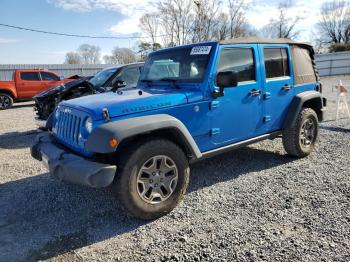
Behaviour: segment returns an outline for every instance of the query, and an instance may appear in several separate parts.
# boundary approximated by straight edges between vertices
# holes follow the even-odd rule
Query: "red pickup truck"
[[[0,109],[7,109],[13,106],[13,102],[30,100],[37,94],[45,90],[50,88],[73,80],[79,77],[77,76],[73,76],[68,78],[62,79],[54,73],[47,70],[37,69],[33,70],[32,69],[28,70],[16,70],[13,75],[13,81],[0,81]]]

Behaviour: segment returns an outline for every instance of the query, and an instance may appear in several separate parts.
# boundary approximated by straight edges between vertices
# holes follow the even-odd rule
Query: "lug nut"
[[[153,180],[151,179],[148,181],[151,183],[153,183]]]

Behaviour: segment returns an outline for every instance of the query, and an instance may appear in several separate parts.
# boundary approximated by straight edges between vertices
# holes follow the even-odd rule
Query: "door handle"
[[[257,96],[261,94],[262,92],[263,91],[259,90],[254,89],[250,91],[249,94],[251,96]]]
[[[293,88],[292,85],[287,85],[287,84],[283,86],[282,89],[284,91],[288,91],[292,89]]]

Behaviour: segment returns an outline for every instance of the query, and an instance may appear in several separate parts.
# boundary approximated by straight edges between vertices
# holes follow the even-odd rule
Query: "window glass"
[[[136,85],[140,76],[140,71],[138,67],[134,67],[136,68],[131,68],[124,70],[118,78],[118,80],[123,81],[128,85],[126,86],[132,85]]]
[[[42,80],[45,81],[60,81],[60,78],[54,74],[47,72],[40,72]]]
[[[179,76],[179,70],[180,64],[179,62],[175,62],[171,60],[159,60],[154,62],[150,69],[148,76],[151,79],[171,78],[178,78]]]
[[[203,48],[204,51],[199,51],[198,45],[193,47],[185,47],[173,49],[166,52],[157,52],[150,55],[142,71],[141,81],[165,81],[170,80],[178,82],[198,83],[202,81],[206,72],[211,50],[211,46],[199,46]]]
[[[249,48],[233,48],[229,49],[224,49],[221,54],[217,72],[234,71],[238,73],[238,82],[249,81],[255,81],[255,72],[254,59],[253,50]]]
[[[39,74],[36,72],[21,72],[20,75],[21,75],[21,79],[27,81],[40,81]]]
[[[119,68],[107,68],[95,74],[89,81],[95,88],[99,88],[105,85],[105,84],[112,76],[112,75],[116,73]]]
[[[289,69],[289,65],[287,52],[286,48],[265,48],[264,51],[264,58],[266,74],[266,78],[274,78],[279,77],[290,76]]]

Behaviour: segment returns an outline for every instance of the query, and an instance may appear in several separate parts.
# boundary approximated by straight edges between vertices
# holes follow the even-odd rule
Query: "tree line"
[[[298,26],[306,17],[298,16],[291,16],[289,11],[293,7],[291,0],[283,0],[278,7],[278,15],[270,19],[267,25],[259,30],[247,20],[246,13],[252,6],[244,0],[228,0],[224,2],[220,0],[161,0],[155,6],[155,12],[145,13],[140,19],[139,25],[142,32],[149,38],[149,42],[139,42],[135,50],[124,48],[115,47],[110,54],[103,57],[103,61],[108,64],[129,63],[145,59],[149,52],[165,47],[171,47],[196,42],[251,36],[256,36],[272,38],[282,38],[297,39],[301,32]],[[315,35],[312,40],[317,52],[333,52],[350,50],[350,0],[333,0],[322,4],[319,18],[314,29]],[[84,63],[88,64],[101,62],[101,52],[99,47],[85,44],[80,46],[77,51],[67,53],[65,63]]]

